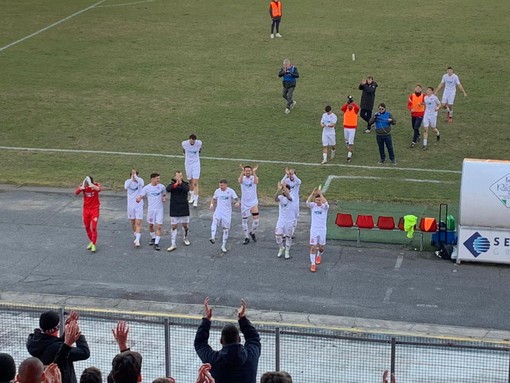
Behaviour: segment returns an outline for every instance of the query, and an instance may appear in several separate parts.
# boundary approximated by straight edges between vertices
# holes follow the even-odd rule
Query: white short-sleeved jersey
[[[291,236],[294,227],[295,215],[294,209],[292,203],[293,202],[283,195],[278,195],[279,207],[279,213],[277,222],[275,230],[275,235],[280,235]]]
[[[282,179],[281,182],[286,184],[289,185],[290,189],[290,193],[292,200],[292,205],[295,211],[295,217],[297,218],[299,215],[299,199],[301,182],[300,178],[295,175],[294,176],[292,181],[286,174]]]
[[[136,198],[140,195],[142,190],[144,186],[144,180],[138,176],[134,176],[135,180],[134,182],[131,177],[125,181],[124,187],[127,192],[127,198],[128,208],[131,206],[143,206],[143,200],[138,203],[136,202]]]
[[[447,73],[443,75],[441,82],[444,83],[444,92],[447,93],[455,93],[456,91],[457,86],[460,85],[460,80],[458,76],[454,73],[450,76]]]
[[[437,115],[437,113],[436,108],[440,106],[441,102],[440,101],[436,95],[433,94],[429,96],[427,94],[424,98],[425,110],[425,114],[432,115]]]
[[[332,124],[336,125],[337,121],[337,116],[333,113],[327,114],[329,113],[323,113],[321,120],[321,127],[323,123],[325,126],[323,128],[323,133],[327,134],[331,133],[335,133],[335,128],[333,127],[328,127],[327,125]]]
[[[239,197],[232,188],[228,187],[223,191],[219,188],[214,192],[213,199],[216,200],[216,207],[214,215],[219,215],[224,216],[226,215],[231,216],[232,210],[232,202]]]
[[[147,197],[148,205],[148,211],[157,210],[163,210],[163,197],[166,193],[166,189],[162,184],[158,184],[154,186],[151,184],[147,184],[142,190],[140,195],[143,197]]]
[[[311,210],[311,229],[327,229],[327,216],[329,208],[329,204],[327,202],[320,205],[314,202],[308,202],[307,205]]]
[[[193,145],[188,141],[190,140],[186,140],[182,142],[182,147],[184,152],[185,158],[185,165],[186,167],[195,165],[200,164],[200,153],[202,146],[202,140],[195,140]]]
[[[243,212],[250,209],[258,204],[257,189],[257,185],[253,176],[247,177],[243,175],[242,179],[240,183],[241,189],[241,211]]]

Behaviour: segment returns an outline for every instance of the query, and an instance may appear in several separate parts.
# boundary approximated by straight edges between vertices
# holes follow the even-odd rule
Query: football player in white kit
[[[250,241],[250,237],[256,243],[256,239],[255,232],[259,224],[259,212],[257,192],[257,187],[259,179],[256,173],[258,166],[257,164],[253,167],[241,164],[239,165],[242,170],[238,179],[241,189],[241,205],[242,227],[245,237],[243,244],[247,245]],[[251,231],[249,228],[248,220],[251,213],[252,217],[253,217]]]
[[[135,247],[140,247],[141,227],[143,216],[143,201],[137,203],[136,199],[141,193],[142,189],[144,186],[144,180],[138,176],[139,174],[136,169],[132,169],[130,178],[125,181],[124,188],[127,192],[127,211],[128,219],[130,219],[134,237],[134,243]]]
[[[447,73],[443,75],[440,83],[437,87],[434,93],[437,95],[440,90],[444,87],[443,95],[441,100],[442,106],[447,109],[447,122],[453,122],[453,106],[455,98],[457,86],[462,92],[466,98],[467,94],[464,89],[457,74],[455,74],[452,67],[447,67]]]
[[[163,203],[166,202],[166,189],[160,182],[160,176],[157,172],[150,175],[151,180],[150,184],[144,186],[140,194],[136,199],[136,202],[140,202],[145,196],[148,202],[147,215],[147,221],[149,224],[149,230],[151,238],[149,245],[154,245],[154,250],[159,251],[160,249],[161,228],[163,223],[164,211],[164,207]]]
[[[280,182],[275,196],[275,201],[279,203],[279,212],[278,219],[275,230],[275,236],[276,242],[279,246],[279,250],[276,257],[280,258],[285,252],[285,259],[290,259],[290,249],[292,242],[292,236],[295,218],[295,212],[292,205],[292,197],[290,194],[290,186]]]
[[[202,147],[202,141],[197,139],[196,134],[191,134],[188,140],[183,141],[182,144],[183,151],[185,158],[185,168],[186,176],[189,181],[190,187],[190,196],[189,203],[193,203],[194,208],[198,206],[199,188],[199,181],[201,169],[200,160],[200,155]]]
[[[297,226],[300,211],[299,200],[301,182],[300,178],[296,174],[295,169],[291,168],[285,168],[285,176],[282,178],[281,183],[290,186],[290,192],[292,199],[292,207],[294,211],[295,218],[293,226],[292,238],[294,238],[294,233]]]
[[[221,179],[219,182],[219,188],[215,190],[209,209],[214,211],[211,228],[211,235],[210,242],[214,244],[218,225],[221,223],[223,230],[221,252],[226,253],[227,252],[226,245],[229,234],[229,230],[231,225],[232,211],[232,203],[234,203],[236,208],[240,207],[239,199],[235,191],[229,187],[226,179]]]
[[[314,189],[306,201],[307,206],[311,209],[310,241],[310,261],[311,265],[310,269],[312,273],[316,271],[316,265],[320,264],[326,242],[327,224],[327,217],[329,205],[321,190]]]
[[[335,157],[336,149],[336,130],[337,116],[331,110],[333,109],[328,104],[325,108],[325,112],[322,116],[320,125],[323,130],[322,133],[322,151],[323,159],[321,164],[327,164],[328,148],[329,146],[331,149],[330,159],[333,159]]]
[[[428,138],[428,129],[430,126],[436,134],[436,140],[440,142],[440,133],[437,127],[437,115],[441,105],[441,103],[437,97],[433,92],[435,90],[431,87],[428,87],[424,99],[425,109],[423,121],[423,149],[427,150]]]

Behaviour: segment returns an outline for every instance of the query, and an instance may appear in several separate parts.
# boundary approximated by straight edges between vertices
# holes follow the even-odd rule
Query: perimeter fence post
[[[279,371],[280,369],[280,329],[281,328],[277,327],[275,329],[275,371]]]
[[[170,325],[169,318],[165,318],[164,320],[165,332],[164,331],[165,337],[164,341],[165,345],[165,376],[167,377],[171,376],[171,352],[170,345],[171,347],[170,336]]]
[[[510,352],[509,354],[509,362],[508,377],[508,382],[510,383]]]
[[[60,334],[61,336],[65,334],[65,306],[62,306],[59,311],[60,325]]]
[[[391,339],[391,364],[390,369],[392,374],[395,374],[395,368],[396,350],[396,339],[397,338],[393,337]]]

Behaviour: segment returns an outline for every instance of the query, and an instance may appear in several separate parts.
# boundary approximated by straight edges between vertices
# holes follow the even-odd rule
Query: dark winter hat
[[[16,372],[16,368],[14,360],[11,355],[4,353],[0,353],[0,382],[9,382],[15,378]]]
[[[48,311],[43,313],[42,313],[39,320],[39,325],[41,330],[46,333],[55,331],[58,327],[60,321],[59,314],[55,311]]]
[[[354,102],[353,96],[349,95],[347,98],[347,102],[350,103]]]

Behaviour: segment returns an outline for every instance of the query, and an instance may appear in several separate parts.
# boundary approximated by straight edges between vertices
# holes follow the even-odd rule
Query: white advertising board
[[[464,159],[463,163],[461,183],[459,214],[460,212],[459,225],[464,226],[502,228],[510,228],[510,161],[471,159]]]
[[[510,264],[510,229],[503,229],[505,228],[496,229],[480,227],[467,227],[459,225],[458,250],[458,256],[457,261],[503,263]]]

